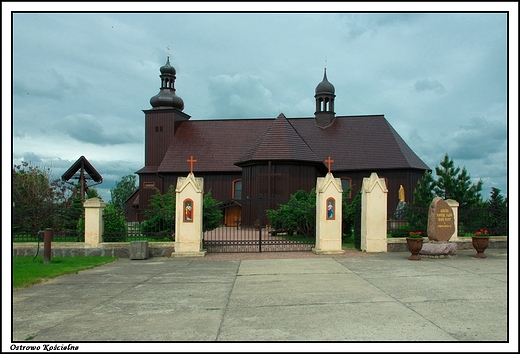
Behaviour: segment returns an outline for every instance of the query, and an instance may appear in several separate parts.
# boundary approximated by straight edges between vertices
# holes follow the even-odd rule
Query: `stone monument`
[[[440,197],[435,197],[430,205],[428,212],[428,222],[427,231],[429,242],[424,244],[419,254],[421,255],[432,256],[437,258],[446,256],[457,255],[457,244],[454,242],[448,242],[455,232],[455,219],[453,211],[449,204]]]
[[[316,187],[316,247],[312,249],[313,253],[318,254],[340,254],[345,252],[342,248],[342,189],[341,180],[334,177],[330,171],[330,163],[335,161],[328,157],[326,161],[329,167],[329,171],[325,177],[318,177]]]

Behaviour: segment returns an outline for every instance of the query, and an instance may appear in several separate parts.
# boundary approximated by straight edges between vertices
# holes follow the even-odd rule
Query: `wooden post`
[[[51,228],[46,228],[44,232],[44,264],[50,264],[51,262],[51,256],[52,252],[51,247],[53,232]]]

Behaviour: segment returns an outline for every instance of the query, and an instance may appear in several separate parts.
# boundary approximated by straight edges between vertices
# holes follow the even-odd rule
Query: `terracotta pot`
[[[485,249],[488,247],[489,243],[489,236],[472,236],[472,244],[475,249],[477,252],[475,256],[473,257],[478,258],[484,258],[488,257],[484,254]]]
[[[419,254],[422,248],[423,243],[423,239],[421,238],[413,238],[407,237],[406,239],[408,248],[411,253],[411,256],[407,259],[412,260],[419,260],[422,258]]]

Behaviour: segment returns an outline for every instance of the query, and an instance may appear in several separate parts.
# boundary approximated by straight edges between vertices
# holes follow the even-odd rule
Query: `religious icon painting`
[[[184,219],[183,217],[184,222],[192,222],[193,220],[193,202],[191,199],[187,199],[183,201],[184,209],[183,207],[184,213]]]
[[[334,220],[335,218],[335,199],[331,197],[326,200],[326,203],[327,207],[326,212],[327,213],[326,218],[328,220]]]

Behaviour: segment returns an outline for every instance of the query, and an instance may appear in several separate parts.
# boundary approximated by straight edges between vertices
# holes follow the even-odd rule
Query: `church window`
[[[163,132],[163,126],[155,126],[155,132]]]
[[[352,179],[347,177],[342,177],[341,180],[342,187],[343,191],[345,191],[349,189],[352,185]],[[350,190],[347,196],[348,200],[352,198],[352,191]]]
[[[143,184],[143,188],[146,189],[151,189],[155,188],[155,182],[144,182]]]
[[[233,181],[233,190],[232,199],[242,199],[242,180],[240,179]]]

